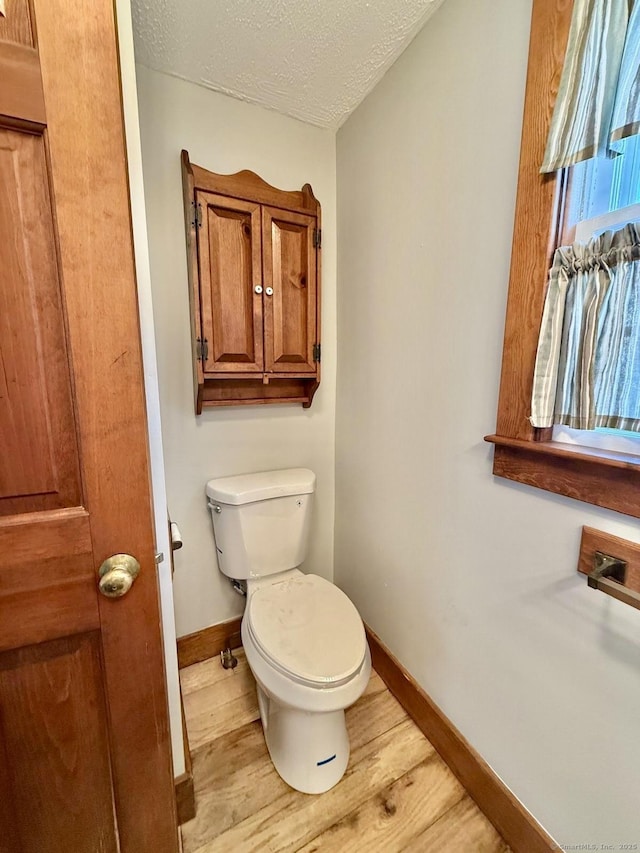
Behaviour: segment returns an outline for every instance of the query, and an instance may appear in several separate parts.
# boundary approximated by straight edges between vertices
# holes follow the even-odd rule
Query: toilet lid
[[[310,574],[297,576],[256,590],[249,598],[247,614],[252,637],[265,657],[279,669],[295,678],[321,685],[334,686],[347,680],[356,673],[362,664],[366,653],[366,640],[363,623],[354,605],[344,593],[331,583],[318,576]]]

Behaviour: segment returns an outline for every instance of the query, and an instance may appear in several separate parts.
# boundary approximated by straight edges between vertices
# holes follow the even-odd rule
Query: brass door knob
[[[116,554],[104,561],[99,570],[99,591],[106,597],[115,598],[123,596],[129,591],[140,571],[140,565],[135,558],[127,554]]]

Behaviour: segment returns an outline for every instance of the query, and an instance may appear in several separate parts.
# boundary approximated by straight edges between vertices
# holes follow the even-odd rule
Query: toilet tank
[[[307,552],[315,478],[315,474],[309,469],[297,468],[233,476],[210,480],[205,488],[212,517],[219,568],[225,575],[238,580],[261,577],[297,567],[304,561]]]

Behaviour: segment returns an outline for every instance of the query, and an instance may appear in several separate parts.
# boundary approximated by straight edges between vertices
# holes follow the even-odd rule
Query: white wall
[[[333,575],[334,447],[336,345],[335,133],[315,128],[264,109],[226,97],[196,85],[138,66],[138,84],[144,171],[168,500],[171,516],[180,526],[185,546],[175,554],[174,594],[178,637],[240,614],[243,603],[217,569],[212,530],[204,490],[208,478],[272,468],[301,466],[313,468],[318,478],[311,551],[304,568],[331,579]],[[198,417],[194,416],[187,276],[179,154],[182,148],[188,149],[192,162],[216,172],[231,173],[250,168],[268,182],[283,189],[299,189],[308,181],[322,205],[323,226],[322,335],[323,352],[322,381],[311,408],[283,405],[210,409]]]
[[[588,524],[637,541],[640,537],[636,520],[491,477],[492,450],[481,438],[494,431],[509,265],[531,4],[530,0],[448,0],[338,134],[339,348],[336,449],[336,581],[355,601],[367,621],[528,808],[562,844],[640,843],[637,796],[640,761],[640,614],[591,589],[576,571],[581,525]]]

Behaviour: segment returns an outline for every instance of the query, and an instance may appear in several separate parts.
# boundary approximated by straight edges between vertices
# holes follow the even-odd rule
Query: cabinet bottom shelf
[[[276,404],[300,404],[305,408],[310,407],[319,382],[316,376],[301,378],[270,378],[269,384],[264,384],[261,379],[206,379],[202,385],[197,386],[196,403],[196,414],[200,414],[203,408],[227,406]]]

